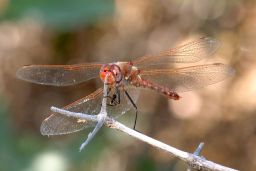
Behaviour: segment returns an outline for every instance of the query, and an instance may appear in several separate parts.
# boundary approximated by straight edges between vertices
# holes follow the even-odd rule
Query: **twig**
[[[106,108],[107,104],[107,101],[105,97],[107,97],[107,89],[108,87],[107,82],[109,75],[106,75],[106,77],[104,83],[104,95],[102,100],[102,104],[100,113],[98,114],[96,118],[97,120],[97,124],[92,132],[89,133],[87,138],[81,145],[79,151],[80,149],[80,153],[84,147],[90,142],[100,129],[103,125],[107,116]]]
[[[82,113],[73,112],[62,109],[57,108],[55,107],[51,107],[52,112],[56,112],[64,115],[82,119],[87,120],[98,123],[92,133],[89,134],[88,137],[85,142],[81,145],[80,150],[82,150],[88,143],[93,137],[101,127],[103,124],[106,126],[123,132],[138,139],[164,151],[184,161],[189,167],[189,169],[193,169],[203,171],[237,171],[237,170],[223,166],[221,165],[208,160],[200,156],[199,156],[201,151],[204,144],[202,143],[200,144],[193,154],[191,153],[185,152],[154,139],[134,130],[129,128],[117,121],[112,118],[107,116],[106,104],[107,102],[105,97],[107,97],[107,84],[104,84],[104,96],[103,96],[101,112],[97,115],[90,115]]]
[[[237,170],[223,166],[205,159],[205,158],[201,157],[197,155],[197,151],[199,152],[198,148],[193,154],[191,153],[185,152],[168,145],[161,142],[145,135],[130,128],[109,117],[107,115],[105,120],[104,125],[111,128],[116,129],[136,138],[149,144],[153,146],[163,150],[176,157],[184,161],[192,168],[197,170],[208,171],[237,171]],[[92,120],[90,120],[90,117],[86,114],[67,111],[63,109],[60,109],[55,107],[51,107],[51,111],[66,115],[75,117],[83,119],[88,119],[91,121],[94,121],[94,116]],[[200,151],[202,145],[200,145]]]
[[[204,145],[204,144],[205,143],[201,142],[193,154],[196,156],[199,156],[200,158],[200,154]],[[190,166],[189,164],[187,171],[192,171],[193,169],[193,164],[192,162]],[[206,159],[204,158],[201,156],[202,159]]]
[[[204,144],[205,143],[201,142],[193,154],[197,156],[199,156],[201,152],[204,145]]]

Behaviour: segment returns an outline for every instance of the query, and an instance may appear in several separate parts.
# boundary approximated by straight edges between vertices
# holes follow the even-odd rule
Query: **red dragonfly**
[[[138,93],[140,88],[150,89],[154,90],[170,99],[177,100],[180,98],[178,92],[182,92],[200,88],[219,82],[229,77],[233,74],[234,70],[229,66],[219,63],[192,66],[180,68],[170,68],[170,63],[191,63],[199,61],[213,54],[219,46],[218,41],[208,37],[203,37],[199,39],[169,50],[163,51],[156,55],[144,56],[129,62],[119,62],[104,64],[92,63],[88,63],[72,65],[33,65],[25,66],[17,71],[17,77],[30,82],[39,84],[57,86],[68,86],[78,84],[99,76],[104,81],[107,74],[109,75],[107,81],[109,86],[108,95],[108,113],[125,114],[129,109],[134,109],[137,117],[137,108],[135,103],[138,97]],[[44,135],[57,135],[75,132],[86,128],[92,124],[87,121],[70,117],[56,113],[52,113],[49,117],[44,120],[41,126],[41,133]],[[70,111],[87,113],[88,114],[98,114],[100,111],[103,89],[100,88],[91,94],[62,108]]]

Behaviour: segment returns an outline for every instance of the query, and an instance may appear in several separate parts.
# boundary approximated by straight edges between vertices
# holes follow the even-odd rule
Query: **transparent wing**
[[[86,120],[78,119],[73,117],[69,117],[58,113],[52,113],[49,117],[44,120],[41,125],[41,134],[44,135],[58,135],[71,133],[82,130],[90,126],[91,126],[95,124]],[[79,100],[78,100],[63,108],[64,109],[75,112],[80,112],[88,114],[97,114],[100,112],[101,104],[103,96],[103,91],[102,87],[91,94]],[[120,104],[118,104],[114,106],[107,106],[107,111],[109,115],[121,115],[125,113],[131,109],[133,109],[133,107],[131,103],[124,93],[124,91],[120,91]],[[132,98],[133,98],[134,102],[136,102],[138,97],[138,91],[132,87],[128,87],[127,90]],[[114,93],[114,89],[111,89],[110,95]],[[108,98],[108,104],[110,103]]]
[[[150,66],[154,65],[165,64],[170,62],[177,63],[187,63],[196,62],[201,60],[207,57],[212,55],[218,48],[220,44],[219,41],[216,40],[212,38],[207,37],[203,37],[195,41],[193,41],[179,47],[160,52],[158,55],[146,56],[141,57],[135,60],[134,63],[137,66],[142,68],[145,66]]]
[[[47,85],[60,86],[66,86],[78,84],[93,78],[97,77],[98,74],[101,66],[103,65],[99,64],[89,64],[84,63],[86,64],[66,65],[32,65],[24,66],[18,70],[16,74],[17,78],[34,83]]]
[[[172,90],[178,92],[189,91],[195,89],[201,88],[206,86],[209,85],[217,83],[233,75],[234,74],[234,70],[230,67],[226,65],[220,63],[216,63],[214,64],[202,65],[173,69],[164,69],[146,70],[142,71],[141,76],[143,79],[148,80],[156,84],[157,84],[168,87]]]
[[[93,125],[94,124],[86,120],[83,120],[72,117],[70,117],[57,113],[52,113],[51,115],[42,122],[40,130],[42,135],[55,135],[66,134],[74,132],[79,131]],[[102,87],[91,94],[68,105],[62,108],[64,109],[75,112],[83,112],[89,114],[97,114],[100,110],[101,101],[102,95]]]

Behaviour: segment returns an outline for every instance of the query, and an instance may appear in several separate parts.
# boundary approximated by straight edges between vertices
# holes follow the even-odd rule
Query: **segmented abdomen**
[[[146,80],[142,79],[138,80],[136,82],[132,82],[131,84],[138,87],[149,88],[153,90],[155,90],[160,93],[166,96],[171,99],[178,100],[180,99],[180,96],[175,92],[171,90],[170,89],[170,88],[156,84]]]

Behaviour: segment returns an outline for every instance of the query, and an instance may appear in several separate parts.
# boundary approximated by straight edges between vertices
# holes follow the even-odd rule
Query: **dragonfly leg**
[[[137,116],[138,112],[136,104],[134,102],[126,90],[124,90],[126,95],[132,104],[136,111],[135,115],[135,119],[133,129],[136,130],[135,127],[136,129]]]
[[[120,104],[120,91],[118,87],[116,87],[116,94],[115,94],[117,97],[117,101],[114,101],[118,104]]]
[[[115,94],[111,95],[109,95],[109,94],[111,90],[112,89],[108,89],[107,96],[105,97],[110,99],[110,102],[106,105],[111,106],[117,106],[115,105],[120,104],[120,91],[116,86]]]
[[[117,106],[115,105],[120,104],[116,101],[116,97],[117,98],[115,94],[112,96],[111,96],[106,97],[110,99],[110,101],[109,103],[106,104],[109,106]]]

